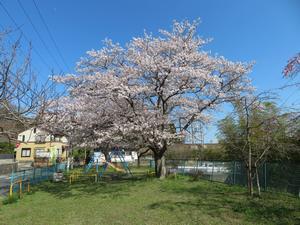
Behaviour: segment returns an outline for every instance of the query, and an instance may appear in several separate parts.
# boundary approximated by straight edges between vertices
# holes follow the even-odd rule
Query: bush
[[[15,145],[7,142],[1,142],[0,145],[0,154],[14,154],[14,151]]]
[[[197,181],[201,178],[203,178],[204,173],[201,171],[197,171],[197,172],[192,174],[191,177],[192,177],[191,180],[193,181]]]
[[[177,175],[178,177],[177,173],[172,173],[168,175],[167,178],[170,179],[177,179]]]

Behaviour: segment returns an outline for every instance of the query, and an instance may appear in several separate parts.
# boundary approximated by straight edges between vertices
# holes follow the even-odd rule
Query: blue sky
[[[84,55],[87,50],[101,48],[103,38],[109,38],[116,42],[123,44],[129,41],[133,36],[142,36],[144,29],[157,35],[157,30],[161,28],[170,29],[173,19],[180,20],[187,19],[191,20],[200,18],[202,22],[199,28],[199,35],[205,38],[213,38],[213,42],[208,45],[206,49],[232,60],[247,61],[255,61],[256,63],[250,76],[259,91],[277,88],[288,82],[282,76],[281,72],[288,59],[300,51],[300,0],[250,0],[246,1],[236,0],[186,0],[182,1],[170,0],[153,0],[149,1],[133,0],[122,1],[113,0],[107,1],[85,0],[61,0],[41,1],[35,0],[47,23],[68,66],[66,67],[59,56],[40,18],[32,0],[20,0],[46,44],[60,65],[59,67],[46,50],[16,0],[0,0],[23,31],[26,37],[31,40],[34,48],[55,72],[74,72],[73,68],[80,57]],[[288,106],[296,102],[299,104],[299,94],[293,88],[278,92],[279,98],[278,102],[284,106]],[[42,81],[50,75],[50,69],[45,65],[37,54],[33,50],[33,66]],[[15,26],[0,6],[0,29],[9,27],[15,30]],[[205,142],[215,141],[215,128],[212,124],[206,129]],[[11,38],[15,38],[21,33],[17,30],[11,34]],[[222,118],[223,113],[218,113],[215,119]],[[29,45],[23,39],[23,48]]]

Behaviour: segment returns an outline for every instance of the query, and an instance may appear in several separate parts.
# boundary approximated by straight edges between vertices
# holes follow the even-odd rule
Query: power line
[[[49,27],[46,22],[37,4],[35,0],[32,0],[34,4],[36,9],[37,9],[39,16],[42,22],[46,28],[47,31],[58,53],[64,64],[66,68],[70,71],[70,69],[58,46],[49,28]]]
[[[14,76],[17,80],[19,82],[23,85],[27,87],[29,91],[30,90],[36,97],[39,97],[39,94],[34,90],[27,84],[26,84],[21,80],[17,77],[17,76],[13,71],[9,70],[10,74]],[[43,85],[43,92],[47,92],[50,89],[54,87],[55,87],[55,81],[54,83],[52,78],[51,80],[48,76],[48,78],[45,85]],[[55,97],[60,97],[64,95],[67,91],[66,89],[61,93],[60,93]],[[24,57],[26,57],[25,53],[23,52],[21,48],[19,49],[21,53]],[[52,82],[50,85],[46,85],[50,79],[51,83]],[[1,23],[0,25],[4,31],[4,29],[5,29],[3,25]],[[11,39],[12,39],[9,35],[7,36]],[[13,43],[8,43],[11,44]],[[44,89],[45,88],[46,86],[46,89]]]
[[[29,90],[35,95],[35,97],[39,98],[40,97],[40,93],[39,93],[35,90],[31,89],[33,88],[27,84],[16,75],[13,71],[9,69],[10,74],[15,77],[15,79],[19,82]],[[46,92],[52,88],[54,88],[56,84],[53,80],[48,77],[47,81],[46,82],[41,88],[41,92]],[[67,91],[66,89],[61,93],[60,93],[55,97],[60,97],[64,95]],[[21,48],[19,49],[21,53],[24,57],[26,57],[24,52],[23,52]],[[49,85],[47,85],[48,81],[49,81],[53,82]],[[0,25],[4,30],[4,27],[1,23]],[[16,88],[15,84],[12,85]],[[29,97],[27,93],[26,92],[27,97]],[[8,36],[10,39],[9,35]],[[8,43],[11,44],[13,43]],[[21,101],[24,103],[22,100]]]
[[[20,29],[21,35],[23,35],[27,42],[30,44],[31,42],[30,40],[22,30],[20,26],[17,24],[15,20],[3,4],[0,1],[0,4],[2,8],[7,15],[13,23],[17,29]],[[36,49],[32,46],[33,51],[36,53],[45,66],[50,70],[52,69],[51,67],[41,55]]]
[[[12,30],[12,31],[9,30],[7,31],[7,35],[6,35],[9,40],[7,41],[9,45],[14,45],[12,44],[16,41],[10,36],[11,31],[12,32],[20,30],[18,28],[16,30]],[[18,49],[21,54],[24,58],[28,57],[28,53],[26,53],[21,49],[23,48],[20,48]],[[1,28],[5,31],[6,28],[0,23]],[[35,70],[38,70],[35,66],[31,65]]]
[[[24,83],[25,82],[21,80],[21,79],[17,77],[16,73],[15,73],[9,69],[10,74],[14,76],[17,80],[18,81],[23,85],[27,87],[28,89],[29,90],[36,95],[37,98],[39,95],[36,91],[32,89],[29,85]],[[24,57],[26,58],[27,57],[21,48],[18,49],[23,56]],[[54,85],[53,81],[52,84],[46,89],[44,90],[46,91],[54,86]],[[3,25],[1,23],[0,25],[4,31],[4,29],[5,29]],[[9,35],[8,33],[7,37],[13,41],[11,37]],[[13,45],[13,43],[8,41],[9,45]],[[50,80],[48,76],[46,83]]]
[[[21,27],[19,27],[17,23],[13,17],[2,3],[0,1],[0,4],[2,8],[13,23],[18,31],[19,29],[21,33],[24,37],[28,43],[31,43],[29,39],[22,30]],[[43,63],[47,66],[49,70],[52,70],[50,66],[46,62],[39,52],[32,46],[33,51],[37,54]],[[53,83],[44,91],[46,91],[54,86],[54,83]],[[35,91],[30,88],[31,91],[37,96],[39,96]],[[65,94],[65,90],[64,92],[60,94],[62,95]],[[12,75],[13,74],[14,75],[12,71],[10,71]],[[23,82],[21,81],[20,81],[21,83]],[[52,79],[51,81],[53,82]],[[48,79],[49,81],[49,78]],[[24,83],[23,84],[24,86]]]
[[[41,35],[31,19],[27,12],[20,1],[21,0],[17,0],[18,3],[22,10],[24,14],[25,15],[32,26],[35,32],[45,48],[50,56],[59,68],[63,71],[56,59],[51,52]]]
[[[297,91],[296,89],[295,91],[290,94],[279,107],[279,108],[283,108],[283,107],[288,101]]]

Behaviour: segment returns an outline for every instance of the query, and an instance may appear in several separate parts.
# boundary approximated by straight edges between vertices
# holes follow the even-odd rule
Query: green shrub
[[[191,177],[191,181],[197,181],[202,178],[203,178],[204,174],[202,171],[197,171],[197,172],[192,174]]]
[[[14,154],[14,151],[15,145],[11,143],[5,142],[0,142],[0,154]]]

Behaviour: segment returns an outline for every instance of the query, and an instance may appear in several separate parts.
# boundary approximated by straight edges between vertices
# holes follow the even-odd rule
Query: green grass
[[[105,179],[98,183],[93,183],[89,179],[75,182],[75,184],[46,182],[34,188],[33,193],[26,195],[16,203],[9,204],[0,206],[0,224],[10,225],[17,224],[23,225],[30,224],[36,225],[80,224],[84,225],[93,224],[165,224],[300,224],[300,199],[284,194],[264,193],[262,199],[248,197],[244,188],[235,186],[229,186],[219,183],[212,183],[204,180],[194,181],[187,177],[181,177],[163,180],[143,176],[141,171],[135,170],[135,179],[107,175]]]

